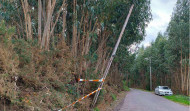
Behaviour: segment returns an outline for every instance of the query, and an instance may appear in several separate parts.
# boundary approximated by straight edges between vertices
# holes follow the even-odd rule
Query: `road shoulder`
[[[120,92],[117,96],[117,99],[111,103],[109,107],[107,107],[106,111],[118,111],[123,104],[124,102],[124,100],[126,96],[129,92],[130,91],[124,91]]]

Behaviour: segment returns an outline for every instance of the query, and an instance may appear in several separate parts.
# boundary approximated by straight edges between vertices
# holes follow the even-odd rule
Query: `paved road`
[[[135,89],[131,89],[131,90],[126,96],[123,102],[117,107],[120,107],[114,110],[117,111],[190,111],[189,107],[187,106],[182,105],[171,101],[164,98],[160,96],[158,96],[150,92],[147,92]]]

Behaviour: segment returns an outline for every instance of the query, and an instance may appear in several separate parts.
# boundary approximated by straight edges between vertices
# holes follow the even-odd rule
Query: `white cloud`
[[[146,29],[146,35],[145,40],[141,42],[140,46],[144,45],[146,47],[148,43],[150,43],[156,39],[158,32],[160,32],[164,33],[166,29],[171,18],[172,12],[173,12],[173,8],[174,8],[177,1],[178,0],[152,0],[151,3],[151,7],[153,18],[153,20],[151,21]]]
[[[144,45],[144,47],[148,47],[151,46],[151,43],[149,42],[145,42]]]

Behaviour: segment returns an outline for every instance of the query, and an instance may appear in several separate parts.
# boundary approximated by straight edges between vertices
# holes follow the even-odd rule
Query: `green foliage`
[[[137,57],[136,57],[134,62],[133,67],[132,66],[130,70],[131,74],[130,76],[134,81],[136,85],[137,83],[141,88],[151,89],[150,88],[149,82],[150,80],[149,76],[150,72],[150,64],[151,66],[152,75],[155,77],[156,77],[155,86],[160,84],[161,81],[163,76],[168,75],[169,69],[167,59],[168,61],[168,57],[165,52],[168,50],[165,48],[168,43],[167,38],[160,33],[159,32],[156,41],[152,43],[150,47],[145,48],[143,47],[139,49],[137,53]],[[170,81],[166,81],[165,84],[166,86],[166,84],[170,85]],[[143,85],[140,83],[145,83],[144,87],[139,85]],[[151,61],[151,65],[150,63]]]
[[[11,79],[11,77],[14,77],[18,72],[18,63],[19,65],[18,57],[13,50],[13,45],[11,44],[12,34],[13,36],[15,32],[15,28],[13,27],[8,27],[3,20],[0,23],[0,102],[2,102],[2,100],[8,104],[8,105],[11,103],[20,103],[20,101],[16,101],[19,94],[19,92],[15,90],[15,81],[14,83]],[[1,107],[0,108],[0,110],[3,110]]]
[[[111,96],[114,101],[117,100],[117,96],[116,95],[112,93]]]
[[[101,111],[96,107],[95,106],[94,111]]]
[[[74,95],[76,98],[78,95],[76,86],[70,85],[72,84],[68,84],[66,85],[67,89],[67,93]]]
[[[0,8],[0,20],[4,20],[8,22],[11,21],[11,17],[14,17],[12,16],[16,17],[17,14],[15,14],[16,8],[16,6],[11,3],[10,2],[6,0],[7,1],[3,1],[1,0],[0,3],[1,4],[2,4]]]
[[[64,93],[66,90],[66,88],[64,84],[60,84],[60,81],[55,81],[57,80],[53,81],[50,81],[50,83],[56,91],[58,91]],[[66,91],[70,94],[76,94],[74,93],[73,93],[75,89],[73,87],[69,86],[68,87],[68,91]]]
[[[31,64],[30,63],[32,58],[31,45],[26,41],[22,39],[16,39],[18,40],[14,40],[13,43],[15,45],[14,49],[15,51],[19,56],[20,65],[18,66],[23,67],[25,65]]]
[[[3,19],[0,23],[0,41],[7,45],[9,45],[7,44],[11,41],[12,37],[15,33],[15,27],[8,27],[5,25],[5,21]]]
[[[179,95],[174,95],[170,96],[164,96],[165,98],[170,100],[176,102],[186,105],[190,105],[190,97],[189,96]]]
[[[3,19],[0,23],[0,34],[3,35],[10,37],[12,37],[12,36],[15,32],[15,27],[11,27],[7,28],[6,24],[5,26],[5,21]]]
[[[104,89],[101,89],[99,95],[98,103],[99,102],[101,101],[104,100],[104,95],[108,92]]]
[[[151,43],[151,46],[146,48],[142,47],[139,49],[132,65],[129,70],[130,74],[129,78],[133,81],[134,86],[143,88],[150,89],[150,75],[149,77],[150,69],[150,59],[151,61],[151,67],[153,84],[153,88],[157,86],[158,85],[167,85],[174,88],[175,92],[183,93],[181,90],[181,86],[177,87],[175,86],[180,83],[172,84],[174,80],[175,82],[174,77],[178,79],[181,81],[177,74],[181,74],[180,70],[182,69],[182,71],[187,72],[186,67],[188,67],[189,47],[189,30],[187,30],[189,26],[189,6],[188,0],[178,0],[172,16],[171,20],[165,33],[164,34],[160,33],[159,32],[155,41]],[[185,77],[185,79],[189,79],[187,78]],[[182,63],[182,68],[181,66]]]
[[[141,0],[137,1],[125,0],[84,0],[77,1],[76,10],[78,11],[74,14],[73,10],[74,5],[72,0],[66,0],[67,10],[66,24],[65,39],[66,44],[69,46],[72,44],[73,24],[77,27],[77,41],[78,39],[77,48],[77,55],[76,59],[84,59],[87,64],[87,68],[85,70],[85,77],[94,78],[98,77],[94,72],[97,61],[102,56],[98,54],[97,50],[101,44],[101,40],[108,37],[102,47],[102,51],[105,51],[106,58],[112,51],[122,27],[127,14],[131,5],[134,3],[135,5],[134,9],[128,23],[127,29],[124,34],[123,38],[113,62],[118,65],[119,74],[120,73],[124,74],[125,78],[129,76],[130,69],[132,65],[135,60],[135,54],[130,54],[127,48],[134,43],[138,43],[144,38],[145,32],[145,28],[151,19],[150,0]],[[55,36],[50,38],[50,51],[41,51],[39,48],[39,43],[37,46],[38,24],[38,19],[37,15],[38,11],[38,1],[34,0],[28,0],[30,10],[29,13],[31,17],[32,24],[32,28],[33,40],[25,42],[25,38],[26,32],[25,26],[26,24],[24,20],[22,5],[20,0],[4,0],[0,2],[0,20],[3,19],[9,25],[13,25],[17,27],[15,28],[11,28],[7,31],[8,37],[5,37],[7,41],[11,39],[14,46],[14,50],[19,57],[19,67],[21,71],[18,75],[27,74],[22,76],[25,77],[22,82],[26,85],[28,81],[28,86],[33,87],[39,82],[46,86],[54,89],[55,91],[67,93],[72,96],[77,97],[77,89],[75,85],[67,83],[74,79],[70,77],[74,76],[63,71],[71,71],[69,72],[79,73],[72,70],[75,70],[74,65],[68,65],[74,63],[71,63],[69,58],[64,58],[63,55],[64,46],[63,50],[56,47],[61,39],[59,35],[62,33],[63,24],[62,20],[63,12],[60,13],[60,16],[53,32]],[[62,4],[63,0],[58,0],[60,1],[56,1],[56,5],[54,10],[53,17],[55,19],[58,14],[57,13]],[[88,47],[82,49],[80,45],[83,41],[86,43],[89,35],[90,43],[89,41],[90,50],[88,51]],[[56,107],[61,106],[60,101],[54,100],[59,97],[56,95],[55,97],[51,97],[51,101],[55,103]],[[100,95],[100,100],[104,99],[105,90],[101,90]],[[3,24],[1,29],[0,27],[0,32],[4,33],[6,28]],[[16,29],[17,33],[15,34],[16,38],[12,39],[12,33]],[[90,89],[97,88],[97,84],[90,86],[89,90]],[[85,51],[85,55],[81,56],[81,51]],[[128,90],[126,84],[124,86],[124,90]],[[77,19],[73,18],[75,14],[77,14]],[[80,61],[76,66],[84,63]],[[47,4],[47,2],[42,1],[42,3]],[[77,23],[72,23],[74,19]],[[51,108],[51,103],[47,105]],[[70,53],[70,49],[68,47],[69,51],[66,53]],[[107,59],[103,58],[102,57],[102,61]],[[67,65],[68,69],[64,69]],[[77,70],[81,70],[77,66]],[[89,22],[90,25],[85,24]],[[42,20],[42,24],[45,22]],[[5,39],[3,42],[6,43]],[[42,25],[42,29],[44,28]]]
[[[179,66],[180,56],[182,52],[183,56],[184,59],[184,56],[188,56],[189,51],[188,46],[189,48],[189,30],[187,30],[189,27],[189,7],[188,0],[181,0],[183,1],[178,0],[178,1],[174,10],[171,20],[167,29],[168,37],[168,42],[169,44],[165,47],[169,50],[166,53],[166,54],[171,57],[168,60],[169,64],[170,62],[170,67],[174,68]]]
[[[126,91],[130,91],[129,87],[127,85],[126,81],[123,80],[122,82],[123,84],[123,90]]]

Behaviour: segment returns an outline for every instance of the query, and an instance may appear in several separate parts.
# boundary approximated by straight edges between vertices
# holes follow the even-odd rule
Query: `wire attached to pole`
[[[115,55],[119,45],[124,32],[127,24],[130,16],[132,12],[134,5],[133,3],[132,6],[130,8],[129,12],[127,16],[124,24],[118,39],[113,51],[111,56],[109,60],[106,68],[104,73],[103,78],[105,80],[107,76],[111,65],[114,58],[114,54]],[[100,92],[99,90],[97,93],[96,91],[96,94],[93,100],[93,102],[91,106],[93,108],[95,105]],[[104,81],[100,83],[102,84],[99,85],[99,88],[102,88],[103,87]]]

